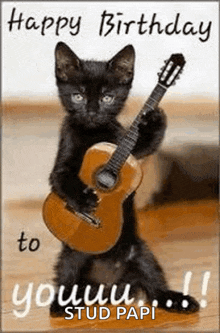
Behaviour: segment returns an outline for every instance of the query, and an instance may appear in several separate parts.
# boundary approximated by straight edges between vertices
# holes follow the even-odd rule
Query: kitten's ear
[[[112,58],[108,63],[108,67],[110,71],[114,73],[115,76],[119,79],[120,83],[124,83],[126,84],[131,82],[133,78],[134,72],[135,51],[132,45],[128,45],[125,47]]]
[[[61,80],[63,81],[67,81],[70,77],[74,75],[74,74],[80,67],[80,60],[76,55],[65,43],[61,42],[60,42],[56,45],[55,52],[55,69],[56,77]]]

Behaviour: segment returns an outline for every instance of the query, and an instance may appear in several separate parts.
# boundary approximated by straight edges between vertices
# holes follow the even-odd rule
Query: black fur
[[[116,118],[122,109],[127,98],[133,80],[135,52],[130,44],[117,54],[109,62],[84,61],[80,59],[63,43],[58,43],[55,51],[56,63],[56,76],[60,99],[67,113],[62,128],[58,152],[54,167],[50,177],[50,183],[53,191],[66,200],[70,206],[79,211],[89,212],[96,206],[97,196],[79,179],[78,175],[85,152],[93,144],[104,141],[110,142],[115,144],[119,143],[125,131],[119,123]],[[79,285],[78,296],[83,298],[84,289],[88,284],[92,286],[91,295],[95,295],[101,282],[105,284],[105,296],[108,296],[113,284],[118,286],[117,297],[122,293],[126,284],[131,284],[131,297],[136,295],[141,290],[145,292],[149,301],[158,300],[158,306],[170,311],[190,313],[198,310],[199,305],[193,298],[170,290],[165,280],[164,274],[160,266],[147,246],[137,235],[134,205],[134,192],[123,203],[124,224],[121,235],[117,243],[112,249],[105,253],[97,255],[90,255],[72,250],[64,243],[55,268],[56,274],[55,282],[57,287],[65,285],[65,299],[69,296],[74,284]],[[131,153],[137,158],[149,155],[155,152],[163,138],[166,126],[166,119],[162,110],[156,109],[145,117],[139,127],[139,136],[136,146]],[[64,310],[55,299],[51,306],[51,315],[57,316],[63,315]],[[181,304],[183,299],[187,299],[189,303],[188,308],[183,308]],[[168,299],[174,302],[171,308],[165,307]]]

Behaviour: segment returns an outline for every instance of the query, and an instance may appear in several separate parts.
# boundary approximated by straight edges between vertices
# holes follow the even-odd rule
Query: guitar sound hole
[[[101,169],[96,175],[96,180],[97,186],[105,190],[111,189],[116,185],[117,181],[117,175],[115,175],[112,171],[103,169]]]

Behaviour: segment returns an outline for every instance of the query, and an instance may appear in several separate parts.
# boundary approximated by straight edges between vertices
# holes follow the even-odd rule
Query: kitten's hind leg
[[[55,267],[55,271],[56,275],[54,280],[56,284],[57,292],[53,301],[50,307],[50,315],[53,317],[63,316],[65,313],[65,308],[68,306],[73,306],[72,302],[72,298],[73,286],[76,285],[78,286],[77,299],[79,299],[82,293],[80,289],[83,289],[82,282],[80,278],[83,271],[87,268],[89,264],[89,260],[90,256],[89,255],[72,250],[68,246],[64,245],[59,256],[58,261]],[[64,306],[60,304],[58,296],[62,290],[62,297],[61,297],[64,301],[70,299],[70,302]]]
[[[195,312],[199,310],[199,305],[197,301],[192,297],[188,295],[183,295],[183,293],[170,290],[166,282],[164,274],[159,264],[153,255],[151,251],[147,248],[145,244],[140,241],[139,248],[136,255],[133,260],[133,269],[139,272],[139,282],[146,293],[148,300],[151,304],[155,301],[158,307],[166,310],[172,312],[186,313],[190,313]]]

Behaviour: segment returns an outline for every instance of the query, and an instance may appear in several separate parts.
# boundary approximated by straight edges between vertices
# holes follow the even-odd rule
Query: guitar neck
[[[135,146],[138,138],[138,127],[141,121],[142,114],[146,114],[145,115],[156,107],[157,107],[159,103],[164,95],[167,89],[166,87],[159,83],[158,83],[145,103],[141,110],[137,116],[134,120],[128,131],[117,148],[109,161],[106,166],[106,168],[116,174],[118,173],[122,166],[125,162]]]

